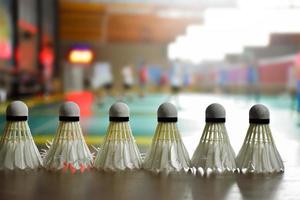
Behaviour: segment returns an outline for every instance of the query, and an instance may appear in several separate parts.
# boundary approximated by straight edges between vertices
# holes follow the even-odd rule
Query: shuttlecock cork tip
[[[110,107],[109,112],[110,121],[119,122],[129,121],[129,108],[126,103],[120,102],[116,102]]]
[[[28,108],[26,104],[24,102],[20,101],[12,101],[8,106],[6,110],[6,117],[8,121],[22,121],[27,120],[28,116]]]
[[[222,105],[217,103],[212,103],[214,104],[210,104],[206,109],[206,122],[211,122],[220,123],[225,122],[226,116],[226,112],[223,106]]]
[[[74,102],[70,101],[66,101],[68,102],[64,102],[60,107],[59,112],[59,117],[60,121],[79,121],[80,113],[80,109],[78,105]]]
[[[249,112],[249,122],[251,123],[264,124],[268,124],[270,120],[270,116],[269,109],[265,106],[261,104],[257,104],[253,106],[252,106]]]
[[[175,106],[172,104],[167,102],[160,105],[157,112],[158,122],[177,122],[177,110]]]

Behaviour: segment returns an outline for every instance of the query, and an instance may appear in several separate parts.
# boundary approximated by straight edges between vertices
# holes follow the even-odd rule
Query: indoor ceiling
[[[172,4],[173,5],[199,5],[204,8],[205,7],[228,7],[235,6],[237,2],[237,0],[62,0],[60,1],[66,2],[70,2],[89,3],[134,3],[151,4],[168,5]]]
[[[200,6],[172,6],[151,4],[129,3],[86,3],[61,1],[60,6],[59,18],[60,20],[60,36],[62,40],[66,41],[110,43],[120,43],[124,42],[129,43],[140,43],[144,42],[149,43],[168,43],[175,39],[176,36],[183,34],[187,26],[191,24],[201,24],[201,19],[202,10]]]

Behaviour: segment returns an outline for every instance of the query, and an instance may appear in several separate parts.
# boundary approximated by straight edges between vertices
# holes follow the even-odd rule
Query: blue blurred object
[[[298,80],[297,83],[297,111],[300,112],[300,80]]]
[[[148,69],[150,82],[154,83],[155,85],[159,85],[161,75],[162,71],[162,66],[156,65],[150,65]]]
[[[248,82],[251,86],[251,84],[256,84],[258,81],[258,75],[257,71],[255,67],[251,65],[248,66],[247,74],[247,78]]]
[[[219,75],[218,84],[221,86],[225,86],[225,85],[227,81],[227,71],[222,69],[219,71]]]

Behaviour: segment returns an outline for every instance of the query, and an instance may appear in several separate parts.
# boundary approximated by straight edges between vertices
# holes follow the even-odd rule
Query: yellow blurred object
[[[94,57],[94,55],[92,51],[87,49],[81,50],[75,49],[77,50],[71,50],[69,54],[69,58],[68,58],[70,63],[77,64],[90,64],[92,61]]]

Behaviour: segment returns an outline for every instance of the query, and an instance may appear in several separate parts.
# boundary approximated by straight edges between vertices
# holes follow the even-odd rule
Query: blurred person
[[[113,80],[113,76],[111,70],[111,66],[112,65],[108,64],[103,66],[105,66],[104,70],[105,68],[105,74],[104,72],[106,79],[105,77],[105,82],[103,86],[105,90],[107,95],[111,97],[112,96]]]
[[[111,93],[113,86],[113,76],[111,70],[111,65],[108,63],[104,63],[100,65],[100,70],[99,75],[101,74],[102,79],[103,81],[102,86],[104,89],[106,93],[105,92],[106,97],[108,94],[108,96],[112,96],[112,91]]]
[[[0,103],[2,103],[6,101],[7,99],[7,93],[5,89],[5,88],[0,87]]]
[[[169,81],[168,74],[165,70],[162,70],[160,74],[159,83],[160,91],[164,91],[164,89],[168,82]]]
[[[259,85],[259,76],[257,68],[258,67],[253,64],[249,64],[247,68],[247,77],[248,91],[248,95],[250,95],[250,97],[254,98],[255,101],[258,102],[260,98]]]
[[[97,95],[96,94],[97,99],[96,100],[97,104],[102,105],[107,97],[113,97],[112,93],[113,81],[113,76],[111,70],[111,66],[109,63],[105,62],[96,62],[94,65],[94,72],[91,80],[91,84],[94,90],[98,91],[99,89],[103,92],[102,95],[103,96]]]
[[[185,88],[189,88],[191,86],[192,82],[192,74],[189,72],[191,71],[186,68],[184,68],[183,79],[183,84]]]
[[[0,78],[0,103],[2,103],[6,101],[7,96],[7,92],[6,87],[5,89],[6,83],[5,78],[6,74],[2,72],[1,67],[0,65],[0,73],[1,71]]]
[[[133,73],[131,65],[127,65],[125,66],[124,66],[122,70],[123,82],[123,97],[128,97],[130,101],[131,99],[132,101],[132,96],[131,91],[134,84],[134,80]]]
[[[43,88],[42,88],[44,95],[48,96],[47,95],[52,92],[52,81],[53,69],[54,55],[52,45],[49,43],[47,43],[42,49],[39,56],[40,62],[42,65],[42,72],[43,72],[42,76]]]
[[[228,80],[227,77],[227,70],[223,69],[221,69],[217,71],[216,78],[218,87],[217,92],[226,93],[227,91],[226,84]]]
[[[38,74],[36,71],[32,70],[27,70],[23,69],[19,71],[18,72],[18,77],[15,78],[17,78],[18,88],[19,95],[24,96],[22,97],[27,97],[38,93],[41,89],[39,82]]]
[[[146,92],[148,81],[149,76],[148,73],[148,67],[145,61],[143,61],[139,67],[138,69],[139,79],[140,93],[140,97],[144,97]]]
[[[297,110],[300,115],[300,53],[296,55],[295,64],[296,71],[297,83]]]
[[[295,108],[296,104],[297,96],[297,78],[296,67],[294,66],[290,66],[288,69],[287,79],[287,83],[286,88],[291,100],[291,107],[292,109]]]
[[[177,60],[172,64],[171,69],[170,77],[171,91],[171,95],[169,99],[171,100],[174,99],[176,107],[177,106],[180,110],[179,94],[182,88],[184,81],[184,77],[183,70],[184,72],[183,65]]]

